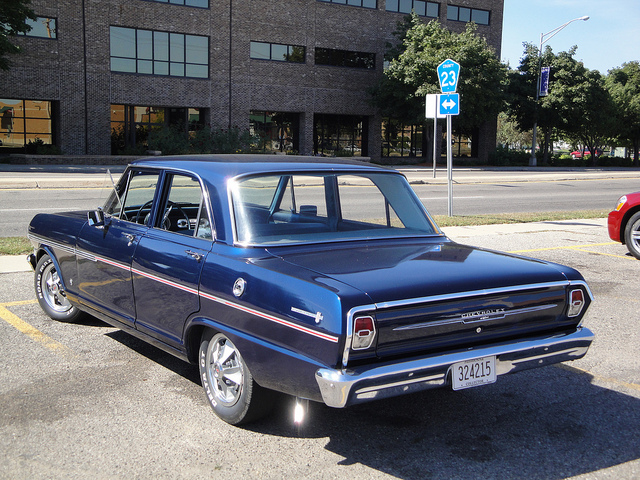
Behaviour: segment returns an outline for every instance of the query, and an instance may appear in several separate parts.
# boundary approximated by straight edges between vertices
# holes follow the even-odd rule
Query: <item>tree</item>
[[[590,71],[573,58],[578,48],[574,46],[568,51],[555,55],[549,46],[543,50],[541,62],[538,56],[538,48],[531,44],[525,43],[525,51],[518,70],[510,73],[509,92],[509,113],[515,117],[523,130],[536,122],[542,134],[540,145],[543,152],[543,164],[548,162],[549,149],[554,131],[561,131],[573,138],[577,139],[594,153],[609,140],[614,130],[615,117],[610,96],[604,87],[603,80],[598,71]],[[550,67],[549,93],[536,102],[535,97],[540,64]],[[594,165],[597,158],[593,155]]]
[[[5,55],[19,53],[21,48],[10,41],[10,37],[20,33],[26,33],[32,29],[26,22],[27,19],[36,20],[36,16],[33,11],[29,8],[30,0],[0,0],[0,69],[5,70],[9,70],[9,62]]]
[[[423,123],[425,95],[440,92],[437,70],[438,65],[449,57],[460,64],[461,72],[457,90],[460,94],[462,107],[460,115],[455,118],[456,125],[463,130],[471,130],[496,117],[503,108],[505,99],[503,89],[506,82],[506,68],[499,60],[485,39],[476,34],[477,26],[469,22],[465,31],[459,34],[449,31],[435,20],[425,24],[415,13],[401,23],[394,34],[398,40],[396,44],[388,46],[385,58],[390,62],[383,77],[371,92],[373,104],[378,107],[383,115],[403,120],[408,123]]]
[[[617,139],[626,144],[629,142],[633,148],[633,156],[634,166],[640,166],[639,156],[640,140],[640,63],[637,61],[622,64],[622,67],[611,70],[608,75],[605,81],[605,85],[611,95],[619,121],[617,128]]]

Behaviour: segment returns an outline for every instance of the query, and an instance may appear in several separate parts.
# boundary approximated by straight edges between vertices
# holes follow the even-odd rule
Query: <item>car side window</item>
[[[115,192],[105,206],[105,213],[124,220],[147,225],[149,220],[155,194],[159,179],[159,172],[136,171],[132,171],[129,176],[128,184],[124,192],[117,194]]]
[[[169,174],[167,178],[167,189],[164,198],[161,218],[157,219],[156,227],[181,234],[206,239],[212,239],[212,229],[201,186],[197,178],[186,175],[176,174]]]

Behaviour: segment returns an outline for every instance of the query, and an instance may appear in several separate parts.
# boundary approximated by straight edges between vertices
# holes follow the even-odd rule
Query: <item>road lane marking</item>
[[[53,352],[65,356],[75,356],[72,350],[43,333],[8,310],[9,307],[24,305],[29,305],[37,303],[36,299],[35,300],[21,301],[0,303],[0,318],[33,340]]]

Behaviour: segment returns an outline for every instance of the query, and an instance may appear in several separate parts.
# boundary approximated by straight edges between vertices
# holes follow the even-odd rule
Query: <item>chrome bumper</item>
[[[441,387],[451,383],[449,372],[454,363],[488,356],[495,356],[497,376],[528,369],[581,358],[585,355],[595,336],[589,329],[581,327],[574,333],[478,348],[459,352],[431,356],[409,361],[339,370],[324,368],[317,370],[316,377],[324,403],[329,406],[339,408],[368,401],[401,395],[427,389]]]

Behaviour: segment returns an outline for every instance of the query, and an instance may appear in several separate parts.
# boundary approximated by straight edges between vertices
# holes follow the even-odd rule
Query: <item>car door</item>
[[[126,172],[120,183],[104,207],[104,221],[99,224],[86,223],[82,229],[77,240],[77,259],[79,300],[84,304],[126,325],[133,326],[135,322],[135,310],[131,266],[134,254],[140,240],[148,229],[160,174],[158,171],[137,170],[133,169]]]
[[[184,325],[188,317],[200,309],[199,292],[200,275],[207,255],[212,247],[212,231],[209,212],[201,184],[195,176],[168,172],[163,181],[164,187],[154,224],[140,240],[133,259],[133,283],[136,308],[136,328],[169,345],[180,349]]]

